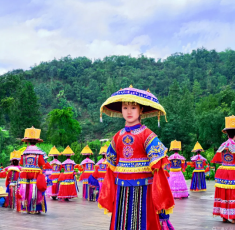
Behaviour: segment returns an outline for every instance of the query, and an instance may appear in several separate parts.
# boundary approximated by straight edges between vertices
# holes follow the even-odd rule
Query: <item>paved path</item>
[[[79,183],[79,187],[80,191],[78,199],[73,199],[69,202],[61,201],[56,201],[47,199],[48,213],[39,215],[22,214],[5,208],[0,208],[0,229],[13,230],[68,230],[72,229],[81,230],[108,230],[109,228],[110,217],[103,214],[103,211],[98,208],[96,202],[89,202],[82,199],[81,192],[82,184]],[[214,182],[210,180],[207,184],[208,189],[207,192],[197,193],[190,193],[190,199],[175,200],[175,206],[174,213],[172,214],[170,219],[176,230],[189,230],[193,229],[200,230],[235,230],[235,226],[231,224],[226,224],[222,223],[221,218],[217,217],[213,218],[212,213],[214,189]],[[0,186],[4,186],[4,180],[0,178]],[[190,181],[187,181],[188,187],[190,186]]]

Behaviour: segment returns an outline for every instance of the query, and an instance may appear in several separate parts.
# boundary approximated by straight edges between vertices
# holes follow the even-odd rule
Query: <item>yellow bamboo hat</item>
[[[181,149],[181,141],[179,141],[173,140],[175,141],[171,141],[170,148],[169,152],[170,151],[172,151],[176,150],[180,151]]]
[[[74,155],[74,153],[72,149],[71,149],[69,145],[68,145],[61,154],[61,155],[70,156]]]
[[[134,88],[132,85],[127,88],[121,89],[113,94],[104,102],[100,108],[100,120],[102,123],[102,113],[104,113],[109,116],[112,117],[117,117],[122,118],[122,102],[132,102],[140,104],[143,108],[143,111],[141,117],[142,119],[157,116],[159,121],[161,115],[166,115],[165,109],[163,107],[159,102],[156,96],[155,96],[148,90],[146,91]]]
[[[81,155],[93,155],[93,153],[91,149],[90,149],[88,145],[86,146],[85,146],[81,152]]]
[[[109,146],[104,145],[106,146],[102,146],[100,150],[99,155],[106,155],[108,147]]]
[[[50,151],[48,155],[49,156],[59,156],[60,154],[60,153],[55,146],[53,146]]]
[[[231,129],[235,129],[235,116],[233,115],[229,117],[225,117],[225,128],[221,131],[224,133],[228,133],[226,131]]]
[[[25,129],[24,139],[23,137],[22,141],[25,142],[27,142],[34,141],[38,143],[41,142],[43,142],[42,138],[41,140],[40,137],[41,129],[35,129],[33,126],[30,128]]]
[[[194,149],[190,152],[198,152],[199,151],[204,152],[203,148],[202,147],[198,141],[197,142],[194,147]]]
[[[10,153],[10,161],[14,160],[18,160],[18,162],[21,158],[21,151],[16,151],[15,149],[14,151]]]

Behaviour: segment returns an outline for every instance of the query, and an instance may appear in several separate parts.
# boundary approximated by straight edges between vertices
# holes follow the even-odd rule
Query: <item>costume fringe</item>
[[[170,168],[170,171],[173,172],[177,172],[181,171],[181,168]]]
[[[221,166],[217,169],[233,170],[235,170],[235,167],[233,166]]]
[[[115,172],[131,173],[139,173],[152,172],[151,168],[149,166],[146,166],[142,167],[129,168],[121,167],[115,167]]]
[[[235,185],[219,184],[217,182],[214,187],[228,189],[235,189]]]

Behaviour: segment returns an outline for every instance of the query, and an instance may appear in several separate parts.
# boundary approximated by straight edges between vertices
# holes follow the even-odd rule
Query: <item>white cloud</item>
[[[34,0],[13,10],[12,5],[4,5],[5,13],[0,18],[0,74],[10,70],[20,68],[27,69],[35,64],[39,64],[42,61],[47,61],[69,55],[73,57],[82,56],[86,56],[90,58],[101,58],[112,55],[128,55],[137,56],[141,53],[156,58],[165,58],[169,55],[175,52],[189,52],[193,49],[203,46],[209,49],[213,49],[222,50],[228,47],[235,48],[234,39],[235,32],[234,22],[222,18],[216,22],[212,19],[204,20],[200,20],[200,13],[208,10],[215,9],[225,14],[235,8],[235,2],[227,0],[199,0],[195,1],[181,0],[151,0],[145,1],[141,0],[115,0],[111,1],[61,0]]]
[[[175,39],[180,39],[189,37],[193,37],[198,36],[196,37],[198,38],[193,41],[188,42],[184,45],[182,47],[183,52],[190,52],[194,49],[201,47],[205,47],[208,49],[215,49],[218,51],[222,51],[229,47],[231,47],[235,48],[235,23],[228,23],[217,21],[193,21],[195,22],[191,22],[184,24],[184,25],[176,35],[175,33]]]

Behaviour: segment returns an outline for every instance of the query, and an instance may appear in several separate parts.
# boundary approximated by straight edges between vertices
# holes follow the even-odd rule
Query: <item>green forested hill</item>
[[[158,134],[165,145],[169,146],[170,141],[174,139],[181,140],[185,151],[189,152],[198,139],[205,149],[218,147],[224,137],[220,130],[224,127],[224,117],[235,113],[235,51],[229,50],[222,52],[211,51],[201,48],[189,54],[176,53],[164,60],[155,60],[141,55],[137,58],[129,56],[112,56],[92,61],[85,57],[72,58],[69,56],[48,62],[42,62],[26,71],[20,70],[15,70],[0,77],[0,81],[4,87],[0,90],[0,107],[21,95],[22,83],[29,81],[33,84],[38,100],[41,113],[41,126],[46,132],[47,128],[46,116],[50,111],[57,108],[72,107],[76,118],[82,127],[82,133],[79,137],[83,140],[92,140],[98,138],[110,137],[125,124],[122,119],[108,117],[103,114],[103,123],[99,123],[99,109],[101,104],[114,92],[131,84],[136,88],[147,90],[148,89],[159,98],[160,103],[166,108],[168,123],[161,119],[161,128],[157,128],[157,120],[153,118],[142,121]],[[13,106],[4,110],[0,125],[10,129],[12,116],[8,115]]]

